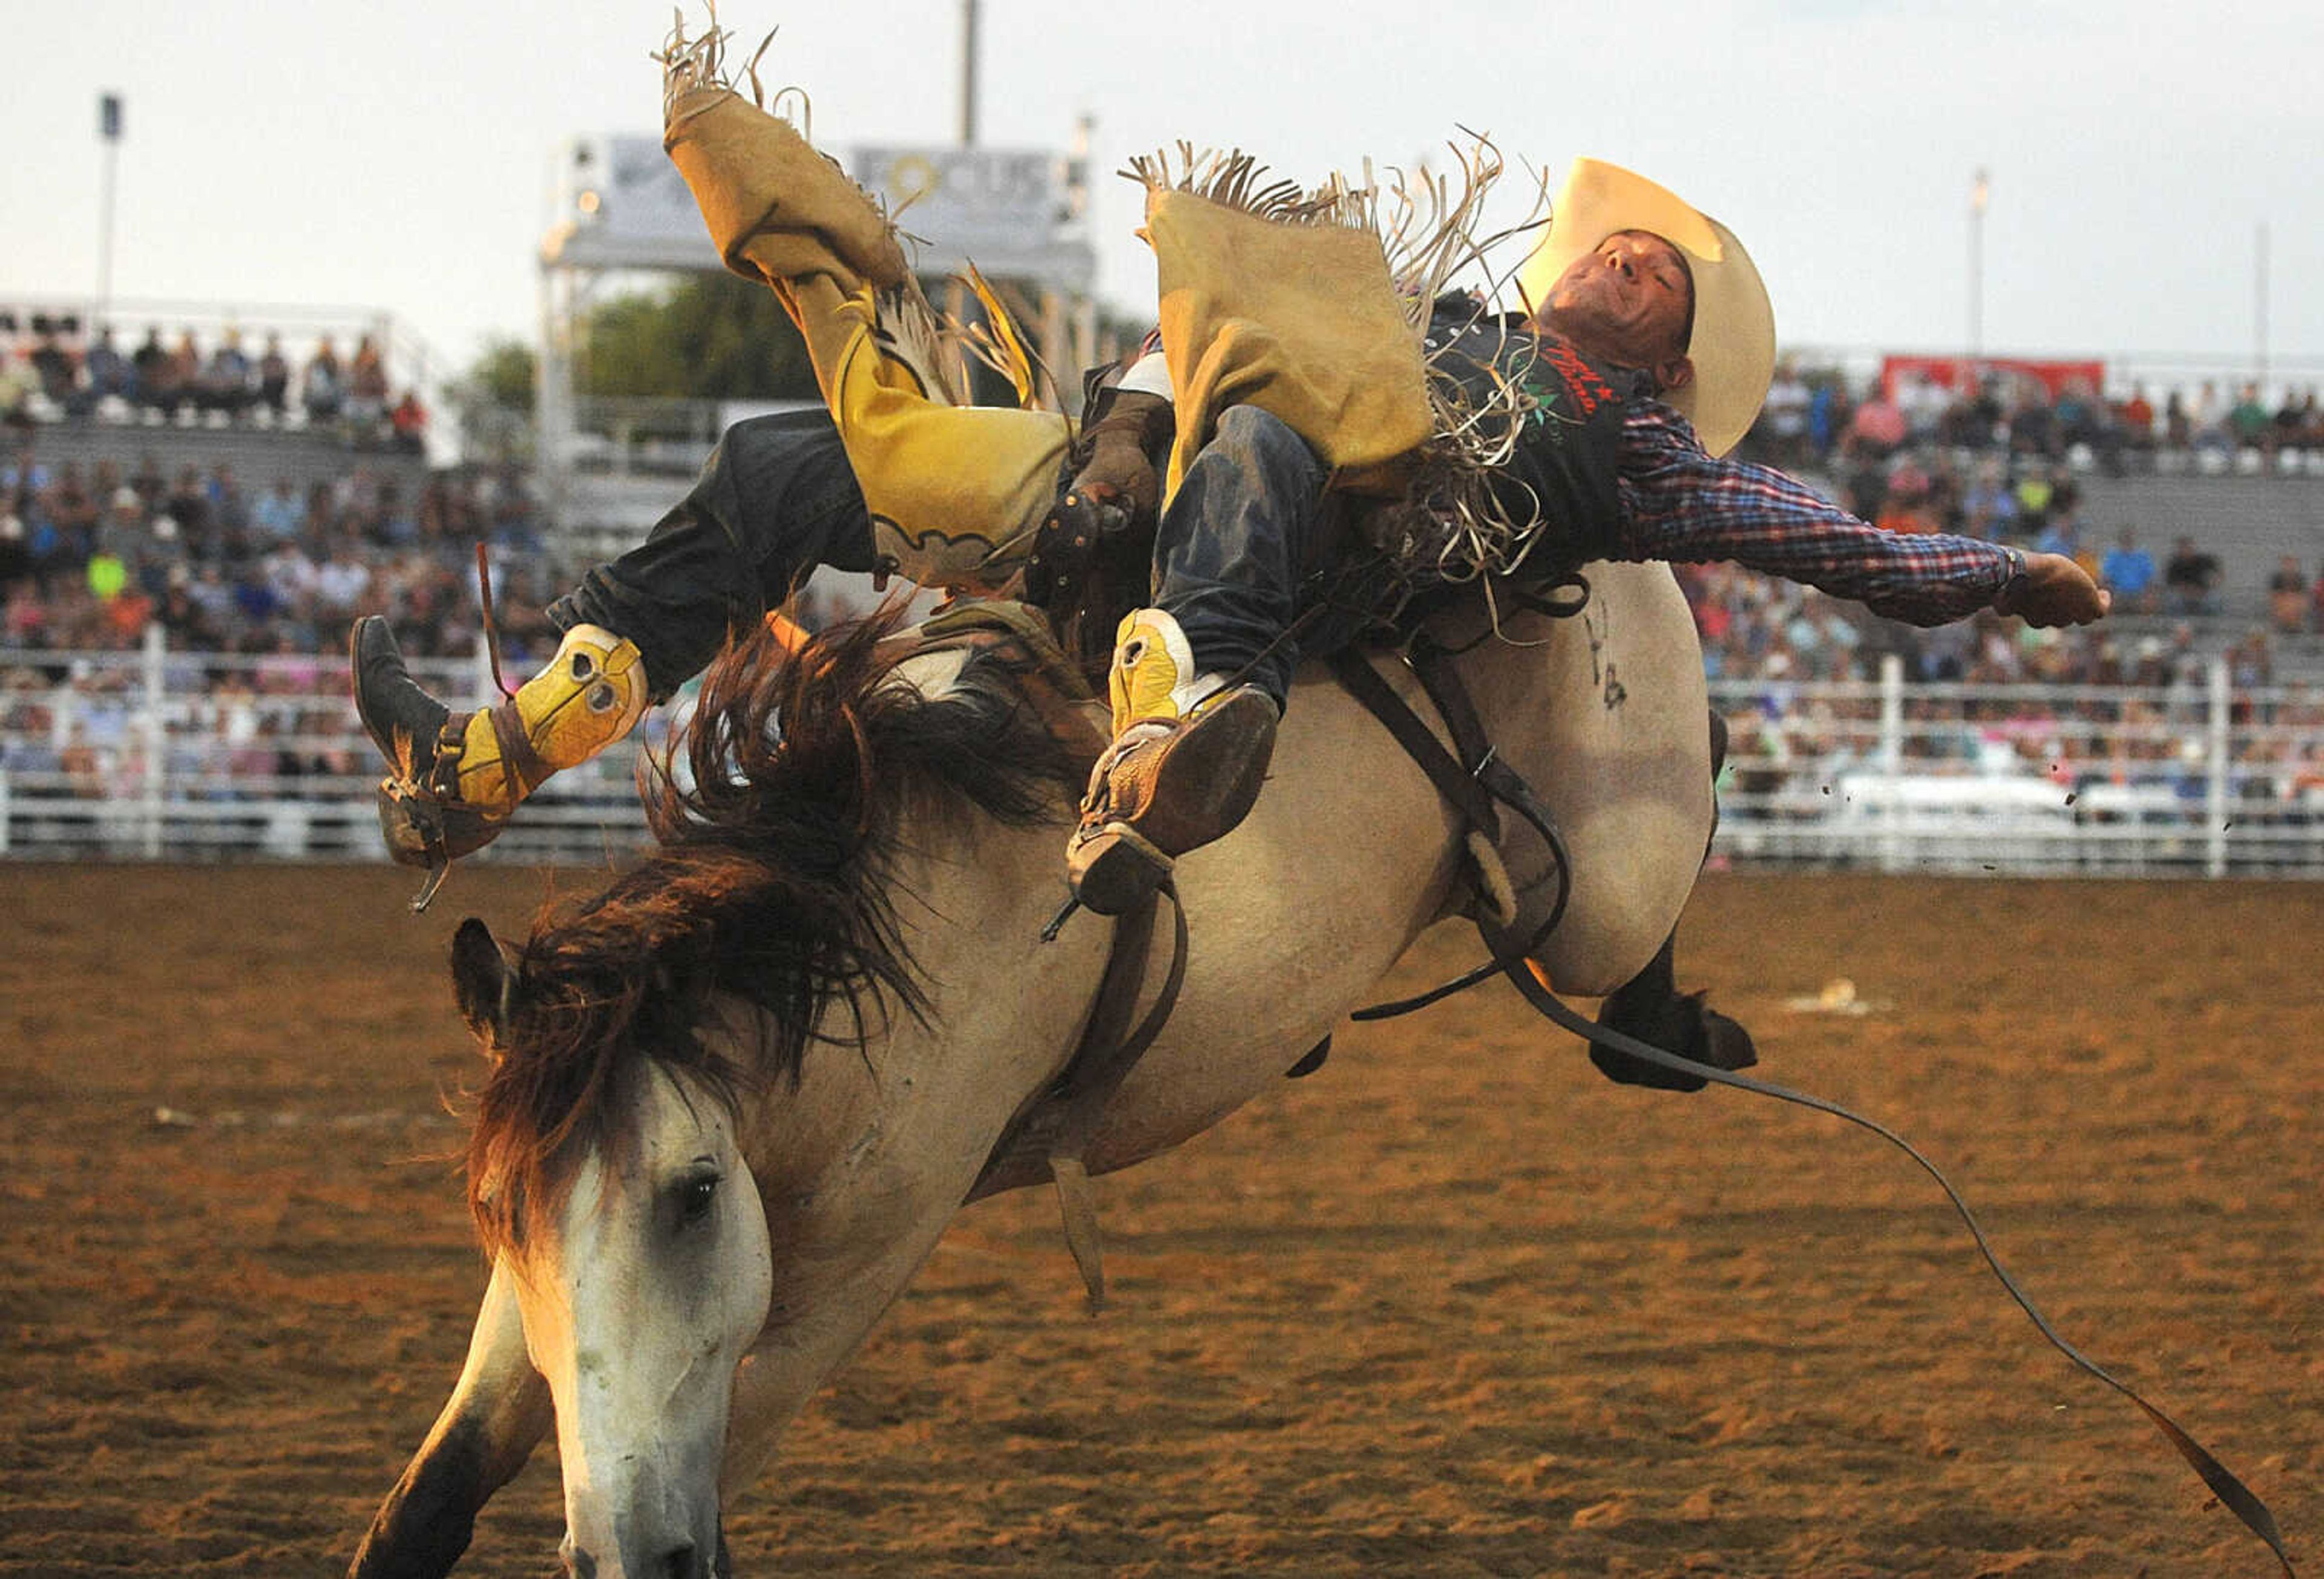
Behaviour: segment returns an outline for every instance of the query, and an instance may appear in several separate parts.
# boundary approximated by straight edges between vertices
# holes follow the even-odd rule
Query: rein
[[[1407,659],[1452,734],[1459,757],[1454,756],[1359,651],[1346,650],[1333,661],[1339,682],[1381,722],[1476,835],[1498,842],[1499,823],[1494,801],[1510,805],[1548,844],[1559,870],[1559,895],[1545,921],[1523,936],[1480,915],[1477,923],[1489,956],[1485,963],[1425,993],[1356,1011],[1354,1020],[1383,1020],[1417,1010],[1497,974],[1506,977],[1531,1007],[1555,1024],[1595,1046],[1698,1082],[1707,1081],[1820,1112],[1857,1125],[1900,1150],[1934,1180],[1968,1228],[1985,1262],[2043,1337],[2079,1369],[2116,1391],[2143,1412],[2225,1506],[2273,1552],[2288,1579],[2295,1573],[2273,1513],[2241,1481],[2166,1414],[2061,1335],[2003,1264],[1965,1199],[1932,1161],[1892,1130],[1833,1102],[1691,1059],[1586,1019],[1559,999],[1527,963],[1561,919],[1570,897],[1570,864],[1565,843],[1530,788],[1497,753],[1445,651],[1421,638]]]

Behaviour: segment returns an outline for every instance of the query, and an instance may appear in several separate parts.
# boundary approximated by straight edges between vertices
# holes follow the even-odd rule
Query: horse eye
[[[691,1223],[701,1220],[707,1215],[713,1203],[719,1180],[715,1175],[703,1175],[688,1178],[678,1185],[678,1219],[681,1223]]]

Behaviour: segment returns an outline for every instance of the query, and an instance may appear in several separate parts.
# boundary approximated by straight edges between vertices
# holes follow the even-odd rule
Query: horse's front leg
[[[448,1573],[470,1543],[476,1513],[489,1498],[517,1473],[554,1418],[549,1389],[529,1359],[511,1270],[503,1260],[494,1265],[459,1380],[425,1441],[378,1510],[349,1568],[349,1579],[436,1579]]]

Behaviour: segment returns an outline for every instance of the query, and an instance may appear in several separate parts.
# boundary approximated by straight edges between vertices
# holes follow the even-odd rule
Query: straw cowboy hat
[[[1555,199],[1547,233],[1519,272],[1518,283],[1528,305],[1538,311],[1568,266],[1617,232],[1637,229],[1663,237],[1682,252],[1692,275],[1695,307],[1688,354],[1695,367],[1692,383],[1664,397],[1691,420],[1705,448],[1716,457],[1731,449],[1753,424],[1772,379],[1775,343],[1771,305],[1757,270],[1733,233],[1661,186],[1620,167],[1582,157],[1574,161]]]

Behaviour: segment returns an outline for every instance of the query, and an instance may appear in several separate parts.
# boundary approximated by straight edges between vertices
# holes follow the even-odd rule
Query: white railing
[[[383,770],[350,703],[346,658],[276,654],[259,658],[169,651],[154,625],[138,653],[0,651],[0,855],[35,858],[384,860],[373,795]],[[641,848],[647,836],[634,790],[635,743],[628,743],[579,770],[557,776],[481,859],[600,864]],[[438,694],[472,699],[493,694],[488,666],[481,660],[413,660],[413,673]]]
[[[1891,871],[2324,876],[2324,695],[2299,686],[2236,691],[2217,661],[2198,682],[2160,688],[1912,684],[1892,659],[1878,681],[1715,680],[1711,695],[1732,732],[1715,854],[1731,862],[1860,865]],[[32,858],[383,860],[372,798],[381,770],[348,701],[345,659],[300,656],[243,657],[170,651],[156,626],[138,653],[54,653],[0,649],[0,855]],[[643,846],[632,743],[551,780],[480,859],[604,865]],[[482,658],[413,662],[416,674],[440,695],[475,700],[492,693]]]
[[[1877,681],[1794,683],[1759,679],[1713,681],[1712,703],[1728,720],[1731,734],[1716,850],[1734,861],[1867,865],[1887,871],[2094,874],[2324,875],[2324,696],[2301,686],[2235,690],[2224,660],[2213,659],[2197,679],[2162,688],[1904,683],[1899,661],[1888,659]]]

